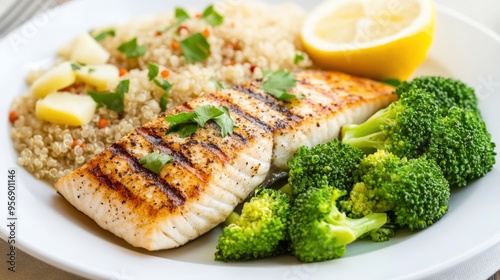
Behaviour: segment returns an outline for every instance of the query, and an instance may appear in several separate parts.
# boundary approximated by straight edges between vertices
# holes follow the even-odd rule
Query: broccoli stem
[[[349,227],[353,232],[356,239],[366,233],[379,228],[383,226],[383,225],[387,223],[387,213],[371,213],[361,218],[355,219],[350,218],[346,218],[346,222]]]
[[[395,125],[395,121],[398,111],[394,106],[389,106],[378,111],[363,123],[357,124],[346,125],[342,127],[342,142],[346,143],[363,151],[368,154],[372,153],[379,149],[383,148],[388,135],[383,131],[384,127]]]
[[[233,211],[226,219],[224,222],[224,226],[229,226],[231,224],[235,223],[240,217],[241,216],[237,213]]]

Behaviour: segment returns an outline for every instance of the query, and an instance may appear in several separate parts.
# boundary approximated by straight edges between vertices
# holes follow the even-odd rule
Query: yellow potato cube
[[[37,97],[42,98],[48,94],[55,91],[62,89],[73,84],[76,80],[76,76],[69,62],[65,62],[47,71],[32,84],[31,90]]]
[[[99,91],[104,91],[108,90],[112,87],[115,87],[118,82],[119,78],[119,70],[116,66],[108,64],[103,65],[89,65],[80,67],[76,72],[77,78],[82,81],[89,85],[94,86]]]
[[[91,97],[87,95],[81,95],[65,92],[55,92],[48,95],[44,98],[37,101],[36,106],[36,115],[38,119],[57,124],[64,124],[74,126],[81,126],[90,122],[95,112],[97,105]]]
[[[74,62],[85,64],[90,64],[97,65],[106,63],[110,57],[110,55],[91,35],[87,33],[83,33],[77,37],[73,45],[73,48],[70,56],[70,60]]]

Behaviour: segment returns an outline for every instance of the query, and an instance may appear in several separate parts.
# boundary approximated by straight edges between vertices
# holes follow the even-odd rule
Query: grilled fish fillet
[[[299,146],[324,143],[338,137],[341,125],[362,122],[375,112],[395,100],[392,87],[378,82],[334,72],[304,71],[296,73],[297,85],[290,93],[304,95],[303,99],[280,101],[259,89],[260,81],[256,81],[228,90],[219,91],[190,101],[166,114],[171,115],[204,105],[227,106],[236,125],[234,133],[222,138],[218,127],[209,122],[190,137],[181,138],[176,134],[165,134],[170,125],[161,117],[138,128],[90,160],[86,164],[59,180],[55,185],[56,190],[79,210],[87,215],[103,228],[124,239],[132,245],[150,250],[157,250],[178,247],[202,235],[222,222],[265,178],[271,167],[287,169],[287,162]],[[173,156],[174,162],[164,166],[160,173],[156,174],[144,168],[139,162],[140,158],[154,151],[158,151]]]

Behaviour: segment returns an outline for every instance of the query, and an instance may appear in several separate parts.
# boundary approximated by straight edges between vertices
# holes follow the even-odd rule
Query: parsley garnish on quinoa
[[[136,58],[142,56],[146,53],[147,49],[148,48],[144,45],[138,45],[137,41],[136,37],[129,41],[122,43],[118,48],[118,50],[122,53],[128,58]]]
[[[196,33],[182,40],[180,44],[186,63],[200,62],[206,59],[210,54],[210,45],[204,36],[200,33]]]
[[[104,106],[110,110],[114,111],[120,114],[124,113],[124,103],[125,95],[129,90],[129,80],[122,80],[118,85],[114,93],[90,92],[90,91],[86,93],[98,104],[98,108]]]

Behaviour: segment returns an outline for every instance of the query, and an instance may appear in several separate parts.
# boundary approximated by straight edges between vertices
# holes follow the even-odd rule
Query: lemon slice
[[[436,14],[433,0],[329,0],[319,5],[309,14],[304,23],[301,33],[305,49],[318,67],[325,69],[336,70],[376,79],[393,79],[406,80],[427,57],[427,53],[433,41]]]

